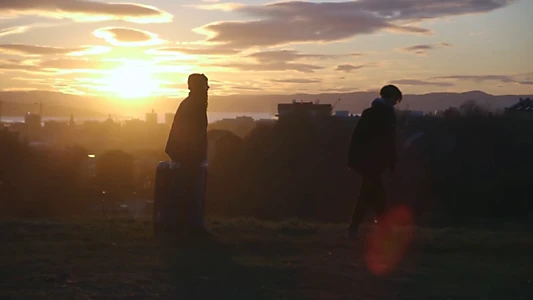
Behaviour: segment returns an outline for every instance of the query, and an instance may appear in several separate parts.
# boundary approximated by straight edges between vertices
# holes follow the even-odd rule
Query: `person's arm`
[[[396,116],[394,111],[393,109],[390,118],[391,125],[390,140],[391,138],[390,144],[391,150],[390,148],[391,162],[390,169],[393,173],[394,172],[396,168],[397,158],[396,135]]]
[[[174,118],[168,138],[165,150],[165,152],[169,157],[173,161],[179,161],[181,156],[179,152],[182,147],[180,144],[180,130],[182,126],[181,117],[181,105],[175,114]]]
[[[173,124],[167,147],[167,153],[172,159],[180,162],[180,164],[194,167],[199,165],[205,160],[207,148],[207,138],[206,111],[194,106],[195,103],[188,102],[179,109]]]
[[[197,109],[188,116],[187,128],[185,132],[187,139],[186,151],[187,163],[188,163],[195,167],[203,163],[206,158],[207,152],[207,132],[205,111],[199,110],[201,109]]]
[[[361,116],[357,123],[356,127],[353,132],[352,135],[348,151],[348,163],[350,168],[353,168],[356,163],[359,155],[361,155],[361,148],[366,140],[367,142],[371,126],[367,111],[364,111]]]

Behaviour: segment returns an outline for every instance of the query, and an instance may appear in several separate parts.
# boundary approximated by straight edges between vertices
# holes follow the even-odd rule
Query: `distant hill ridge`
[[[143,114],[153,109],[158,113],[174,112],[181,99],[169,98],[165,97],[126,101],[118,101],[93,96],[73,95],[49,91],[0,91],[0,99],[3,103],[2,115],[20,115],[28,111],[38,112],[38,102],[42,101],[45,114],[49,116],[68,116],[72,113],[80,117],[87,116],[104,116],[109,113],[118,114]],[[238,94],[223,96],[213,95],[209,97],[209,110],[215,112],[233,112],[238,113],[253,112],[276,113],[278,103],[287,103],[293,100],[302,101],[314,101],[318,99],[322,103],[334,104],[340,98],[334,110],[347,110],[353,113],[358,113],[370,105],[371,101],[377,96],[377,92],[364,92],[307,94],[268,95],[242,95]],[[498,110],[512,105],[517,102],[519,98],[533,97],[533,95],[492,95],[481,91],[475,90],[461,93],[441,92],[422,94],[408,94],[404,96],[404,102],[397,108],[423,111],[428,112],[461,105],[464,101],[472,99],[492,110]]]

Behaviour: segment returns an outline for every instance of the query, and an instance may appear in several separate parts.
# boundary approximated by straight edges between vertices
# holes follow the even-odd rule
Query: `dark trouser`
[[[200,167],[183,167],[175,171],[166,201],[162,212],[165,216],[165,219],[173,223],[177,229],[200,228],[204,228],[204,214],[206,170]]]
[[[375,213],[378,222],[385,211],[385,192],[381,176],[381,174],[364,174],[362,177],[362,184],[358,198],[352,214],[351,226],[357,227],[361,224],[366,213],[371,208]]]

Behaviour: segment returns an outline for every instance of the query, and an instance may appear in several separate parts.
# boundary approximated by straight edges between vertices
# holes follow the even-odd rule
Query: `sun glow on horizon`
[[[118,98],[127,99],[145,98],[157,94],[160,88],[158,81],[153,78],[150,66],[123,66],[118,68],[111,70],[109,75],[106,79],[106,90]]]

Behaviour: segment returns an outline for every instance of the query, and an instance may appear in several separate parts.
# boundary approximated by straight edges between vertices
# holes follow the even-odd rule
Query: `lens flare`
[[[414,233],[413,226],[413,217],[410,209],[406,206],[400,206],[389,210],[368,236],[364,256],[366,265],[370,272],[378,276],[382,276],[391,272],[401,261],[413,238]]]

